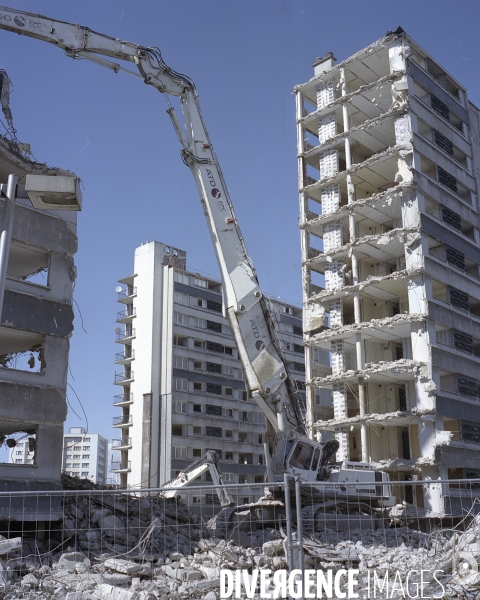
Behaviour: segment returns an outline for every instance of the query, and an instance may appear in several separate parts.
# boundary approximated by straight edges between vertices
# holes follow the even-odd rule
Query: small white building
[[[68,434],[64,434],[63,455],[62,465],[63,471],[70,475],[89,479],[96,483],[106,483],[107,475],[108,441],[99,434],[87,432],[83,427],[71,427]]]

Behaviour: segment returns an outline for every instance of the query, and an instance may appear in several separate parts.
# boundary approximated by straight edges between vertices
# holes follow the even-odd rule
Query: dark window
[[[207,341],[207,348],[208,350],[220,353],[223,353],[223,345],[213,342]]]
[[[453,156],[454,152],[452,143],[449,139],[444,136],[439,132],[435,130],[433,130],[435,144],[443,150],[448,154]]]
[[[294,369],[298,371],[305,372],[305,365],[302,363],[294,362]]]
[[[206,504],[220,504],[220,502],[218,496],[215,494],[206,494]]]
[[[399,387],[398,391],[399,397],[399,407],[400,411],[407,411],[406,393],[406,389],[403,387]]]
[[[431,106],[434,111],[438,113],[445,119],[449,122],[449,111],[448,106],[435,96],[436,95],[431,94]]]
[[[305,382],[298,380],[294,380],[295,386],[297,390],[306,390],[306,386]]]
[[[222,365],[220,364],[208,362],[206,363],[207,371],[209,372],[218,373],[222,373]]]
[[[458,230],[461,230],[461,218],[458,214],[446,207],[442,205],[442,219],[445,223]]]
[[[453,336],[454,346],[455,348],[468,353],[473,354],[474,350],[473,343],[473,338],[471,335],[463,333],[458,331],[454,331]]]
[[[181,437],[182,435],[182,426],[180,425],[172,425],[172,435]]]
[[[206,436],[211,437],[222,437],[222,429],[218,427],[214,427],[208,426],[206,428]]]
[[[299,335],[303,335],[303,331],[302,327],[298,326],[293,326],[293,333]]]
[[[457,180],[454,176],[450,174],[441,167],[437,165],[437,173],[438,181],[443,185],[447,187],[454,192],[457,193]]]
[[[304,347],[300,345],[296,344],[294,344],[293,347],[293,351],[297,353],[303,354],[304,352]]]
[[[233,355],[233,349],[230,347],[225,347],[224,345],[223,349],[225,354]]]
[[[450,287],[449,292],[450,299],[450,303],[454,306],[467,310],[469,310],[469,297],[467,293],[462,292],[456,288]]]
[[[465,270],[465,255],[457,250],[451,247],[452,246],[445,245],[445,251],[446,259],[448,263],[459,268],[460,269]]]
[[[410,450],[409,435],[408,430],[402,429],[401,434],[402,446],[402,450],[403,458],[406,460],[410,460],[411,456],[410,455]]]
[[[480,443],[480,424],[476,423],[468,422],[469,423],[461,421],[461,428],[462,440],[475,443]]]
[[[297,444],[290,459],[289,463],[291,467],[306,470],[310,468],[310,464],[312,457],[314,449],[312,445],[301,442],[297,442]]]
[[[206,321],[207,325],[207,329],[210,330],[221,333],[222,329],[222,327],[221,323],[213,322],[208,320]]]
[[[193,404],[193,412],[202,412],[202,406],[199,404]]]
[[[222,307],[221,303],[218,303],[213,301],[207,300],[207,309],[210,310],[217,312],[222,313]]]
[[[209,383],[207,383],[207,393],[220,394],[221,396],[222,392],[222,386],[220,385]]]
[[[210,415],[221,416],[222,416],[222,407],[220,406],[208,405],[207,403],[206,408],[206,413]]]
[[[457,388],[459,393],[466,396],[476,398],[478,394],[477,384],[477,380],[467,377],[457,375]]]

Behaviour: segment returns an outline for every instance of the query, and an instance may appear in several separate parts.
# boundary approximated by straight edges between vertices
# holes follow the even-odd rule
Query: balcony
[[[117,302],[125,304],[133,304],[133,298],[136,297],[137,292],[137,288],[133,286],[127,286],[127,287],[118,292],[117,298]]]
[[[114,398],[113,406],[120,406],[120,407],[129,405],[133,403],[133,393],[125,393],[123,394],[115,395]]]
[[[130,437],[123,437],[120,439],[116,439],[112,440],[112,450],[122,451],[123,450],[128,450],[132,448],[132,438]]]
[[[134,372],[130,370],[126,370],[123,372],[115,373],[114,376],[114,384],[117,385],[126,385],[130,383],[130,382],[134,380]]]
[[[116,473],[127,473],[131,471],[131,461],[127,460],[123,461],[112,461],[111,464],[111,472]]]
[[[135,350],[129,347],[126,347],[124,351],[115,354],[115,363],[125,365],[130,363],[135,357]],[[127,356],[126,350],[129,350],[129,354]]]
[[[113,417],[113,422],[112,427],[117,428],[128,428],[133,425],[132,424],[132,416],[130,415],[123,415],[119,416]]]
[[[133,328],[128,328],[123,331],[117,332],[116,333],[116,343],[128,344],[130,342],[135,338],[136,334],[135,329]]]
[[[120,323],[127,323],[131,322],[136,315],[136,308],[132,306],[128,306],[127,308],[122,311],[118,311],[116,321]]]

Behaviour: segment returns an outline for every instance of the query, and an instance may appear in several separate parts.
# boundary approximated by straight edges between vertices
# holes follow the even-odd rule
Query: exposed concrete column
[[[366,416],[366,399],[364,377],[358,377],[358,397],[360,416]],[[361,332],[356,335],[356,346],[357,370],[363,370],[365,365],[363,343]],[[361,424],[361,451],[362,461],[368,462],[369,458],[367,430],[365,422]],[[360,324],[362,320],[359,290],[353,291],[354,315],[355,323]],[[355,190],[351,174],[347,173],[346,177],[348,200],[348,205],[355,201]],[[359,284],[359,273],[357,257],[354,249],[351,256],[352,264],[352,276],[354,285]],[[350,138],[347,134],[345,138],[345,145],[346,167],[347,171],[352,168],[352,160]],[[349,225],[350,243],[354,242],[356,238],[356,233],[355,218],[353,212],[349,212]],[[348,133],[350,129],[350,117],[347,103],[343,103],[342,107],[344,127],[344,131]],[[345,69],[341,69],[342,96],[348,95],[348,86],[346,80]]]

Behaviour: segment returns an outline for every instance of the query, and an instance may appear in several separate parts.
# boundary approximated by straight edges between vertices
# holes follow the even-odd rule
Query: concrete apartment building
[[[480,221],[477,177],[480,164],[479,110],[469,101],[466,89],[400,28],[338,64],[332,53],[315,61],[313,79],[296,87],[302,245],[307,386],[310,404],[316,389],[331,390],[334,418],[315,423],[320,432],[334,432],[341,445],[336,459],[366,460],[389,472],[392,480],[469,478],[480,476],[480,249]],[[471,507],[471,492],[458,487],[438,484],[425,489],[414,501],[432,510],[461,512],[462,505]],[[312,357],[318,348],[331,352],[332,374],[317,375]]]
[[[95,483],[103,484],[107,482],[108,452],[108,440],[99,434],[87,432],[83,427],[71,427],[68,434],[64,434],[63,439],[63,470],[70,475],[84,478],[88,478]]]
[[[247,394],[243,378],[243,371],[228,322],[222,315],[222,287],[219,281],[211,277],[187,271],[185,251],[157,242],[148,242],[135,250],[134,275],[120,280],[117,301],[126,307],[118,313],[117,322],[124,325],[117,330],[117,341],[124,349],[116,355],[116,363],[123,366],[115,376],[115,383],[122,390],[113,403],[122,409],[122,415],[113,419],[120,436],[112,445],[121,452],[121,461],[112,470],[120,474],[122,485],[130,487],[155,487],[163,484],[204,454],[207,449],[215,449],[221,458],[220,466],[226,483],[262,483],[265,470],[263,446],[266,428],[264,415]],[[281,336],[287,362],[298,385],[299,394],[304,395],[304,350],[302,342],[301,309],[278,300],[269,300],[274,326]],[[191,500],[199,504],[216,502],[216,495],[197,495]],[[241,502],[250,500],[247,489],[242,491]],[[207,473],[196,484],[203,484],[210,479]]]
[[[16,175],[19,179],[3,307],[0,326],[0,444],[8,448],[0,465],[0,490],[38,490],[59,488],[62,459],[63,427],[67,412],[66,387],[70,336],[73,330],[72,289],[76,274],[73,257],[77,249],[76,225],[77,213],[73,210],[35,210],[25,191],[25,175],[74,175],[70,173],[35,162],[30,158],[28,145],[19,143],[15,136],[8,103],[8,78],[3,70],[0,74],[1,99],[4,116],[13,134],[0,138],[0,181],[2,192],[0,199],[0,218],[5,226],[6,218],[5,192],[9,175]],[[16,462],[16,445],[20,451],[29,450],[28,459]],[[25,519],[35,518],[35,514],[19,505],[19,511],[25,511]]]

